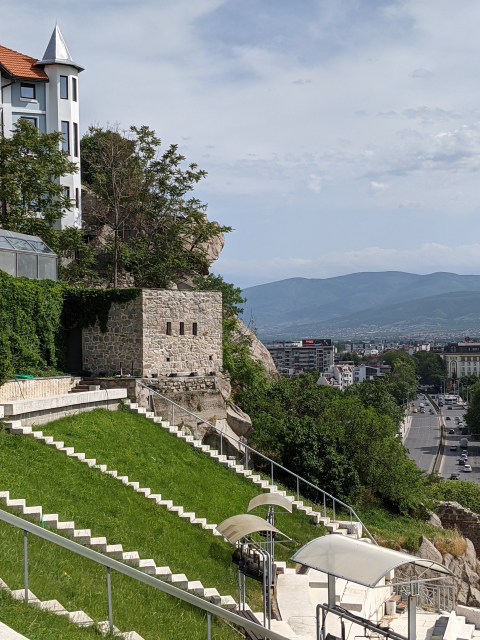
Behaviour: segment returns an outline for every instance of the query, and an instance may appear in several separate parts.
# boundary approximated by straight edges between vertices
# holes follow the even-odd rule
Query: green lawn
[[[142,558],[153,558],[158,566],[168,565],[174,573],[185,573],[189,580],[201,580],[205,587],[216,587],[221,594],[236,597],[237,575],[231,560],[232,547],[221,539],[192,525],[153,503],[120,482],[32,438],[14,436],[1,432],[0,437],[0,490],[9,490],[12,498],[26,498],[28,506],[42,505],[45,513],[58,513],[62,520],[75,520],[75,528],[90,528],[94,536],[106,536],[110,544],[121,543],[125,551],[137,550]],[[110,412],[100,410],[63,419],[41,427],[45,434],[51,435],[113,469],[168,499],[217,524],[226,517],[246,511],[249,500],[259,492],[250,482],[238,476],[143,417],[124,411]],[[105,570],[93,563],[29,535],[30,588],[40,599],[57,599],[69,610],[82,609],[97,621],[107,619]],[[122,631],[135,630],[147,639],[205,638],[203,615],[188,606],[118,574],[112,574],[114,622]],[[0,575],[11,588],[21,588],[23,583],[22,552],[22,533],[6,525],[0,524]],[[278,545],[277,557],[287,559],[295,549],[324,531],[311,525],[308,518],[296,513],[278,516],[278,527],[295,540],[290,545]],[[249,579],[247,583],[247,600],[254,610],[260,607],[260,586]],[[230,638],[234,632],[223,623],[217,623],[217,638]]]

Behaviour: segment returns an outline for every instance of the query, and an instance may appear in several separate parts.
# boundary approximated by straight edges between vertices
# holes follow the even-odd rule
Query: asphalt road
[[[421,469],[431,473],[435,458],[437,454],[441,433],[439,416],[435,414],[433,415],[429,413],[430,407],[426,407],[426,414],[416,413],[412,413],[412,425],[406,438],[404,444],[409,451],[411,460],[412,458]],[[420,402],[427,403],[422,399],[418,398],[414,401],[418,409]]]
[[[449,411],[446,406],[442,408],[442,414],[446,419],[447,415],[451,420],[445,420],[446,431],[451,428],[455,428],[455,435],[446,433],[446,444],[444,454],[440,468],[439,475],[445,478],[449,477],[451,473],[458,472],[460,475],[460,479],[474,481],[480,484],[480,442],[476,443],[470,443],[468,447],[468,462],[472,467],[472,473],[465,473],[462,466],[458,464],[459,454],[461,453],[460,440],[463,437],[460,430],[456,428],[454,418],[457,416],[462,418],[466,410],[463,406],[459,409],[454,406]],[[452,445],[457,445],[457,451],[449,451]]]

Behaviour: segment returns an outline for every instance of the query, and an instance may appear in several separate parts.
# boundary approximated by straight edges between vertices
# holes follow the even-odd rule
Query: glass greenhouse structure
[[[23,234],[0,229],[0,269],[12,276],[22,276],[34,279],[44,279],[57,280],[57,255],[38,237]]]

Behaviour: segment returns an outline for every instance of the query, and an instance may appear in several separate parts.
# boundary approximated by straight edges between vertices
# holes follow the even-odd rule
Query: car
[[[450,406],[448,406],[448,410],[452,410],[452,407]]]
[[[448,434],[455,434],[455,430],[453,429],[449,429],[448,432]]]
[[[451,447],[450,445],[450,451],[455,451],[457,450],[457,446],[456,445],[452,445]]]
[[[459,474],[457,473],[451,473],[449,479],[450,480],[458,480],[459,478]]]
[[[416,406],[414,401],[413,403],[412,401],[412,406],[415,407]]]
[[[439,402],[439,405],[437,406],[442,407],[444,406],[443,402]]]
[[[450,416],[447,416],[446,419],[448,421],[452,420],[451,419]]]
[[[418,413],[418,410],[415,408],[413,408],[412,413]]]
[[[472,468],[471,465],[467,464],[465,464],[464,467],[463,471],[466,472],[472,472]]]
[[[458,464],[461,465],[465,465],[466,462],[465,459],[461,458],[458,460]]]

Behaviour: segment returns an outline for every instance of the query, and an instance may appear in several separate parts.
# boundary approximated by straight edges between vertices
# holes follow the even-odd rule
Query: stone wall
[[[81,379],[70,376],[53,377],[26,379],[19,379],[9,380],[0,387],[0,403],[47,397],[69,393]]]
[[[107,333],[102,334],[98,326],[82,330],[83,367],[96,375],[114,375],[122,371],[140,377],[148,377],[152,375],[163,377],[173,374],[196,372],[201,376],[222,370],[222,299],[220,291],[143,290],[138,298],[126,304],[113,304],[109,316]],[[196,335],[194,335],[194,322],[196,326]]]
[[[438,506],[438,513],[443,526],[450,529],[457,528],[464,536],[472,541],[478,556],[480,549],[480,516],[456,502],[440,502]]]

